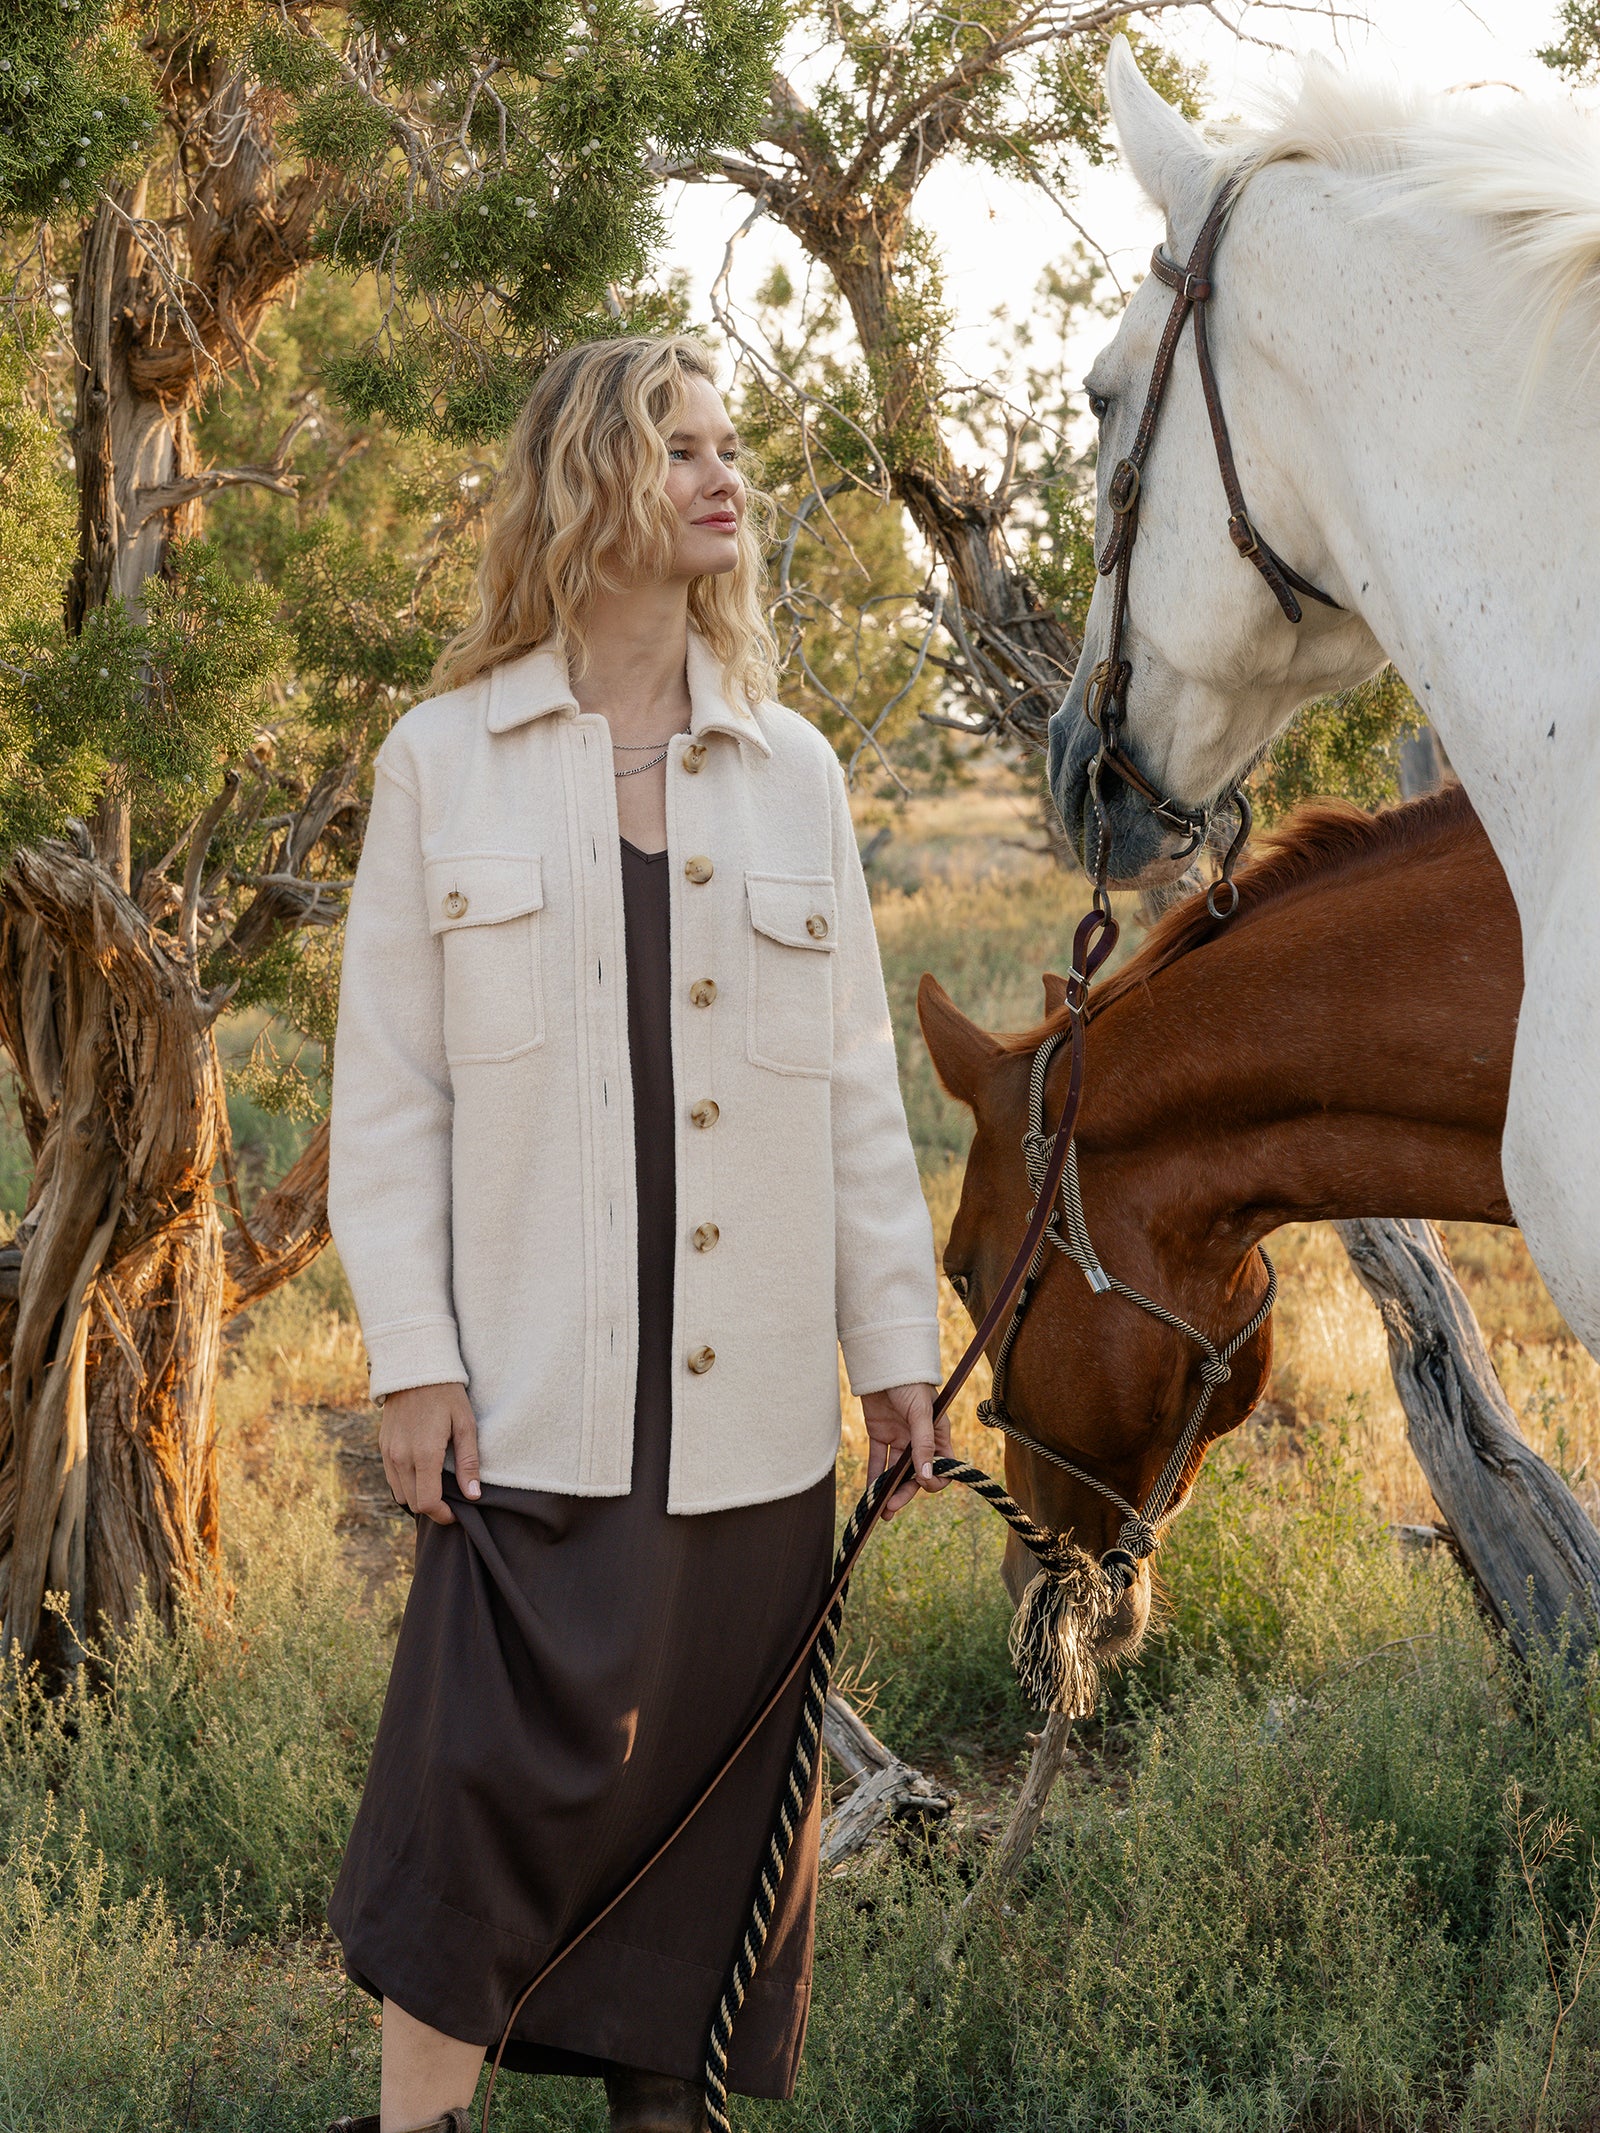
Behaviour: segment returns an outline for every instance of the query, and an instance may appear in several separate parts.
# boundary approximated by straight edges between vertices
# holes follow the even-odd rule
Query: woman
[[[364,1796],[329,1912],[352,1976],[384,2003],[380,2133],[456,2125],[524,1982],[657,1845],[770,1692],[825,1591],[833,1528],[839,1349],[866,1416],[875,1473],[908,1442],[930,1489],[938,1350],[932,1238],[906,1129],[871,915],[837,761],[812,726],[774,702],[758,547],[732,427],[700,345],[667,337],[587,344],[549,366],[516,426],[485,542],[478,617],[440,661],[445,693],[410,710],[384,739],[346,933],[331,1130],[329,1214],[362,1320],[390,1485],[419,1518],[415,1574]],[[614,2128],[685,2133],[703,2125],[698,2068],[793,1745],[800,1686],[646,1881],[522,2008],[507,2065],[604,2076]],[[792,2095],[808,2006],[818,1806],[814,1795],[731,2054],[730,2086],[758,2096]]]

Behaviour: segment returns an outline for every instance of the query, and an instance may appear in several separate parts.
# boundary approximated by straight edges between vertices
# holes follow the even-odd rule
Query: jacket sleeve
[[[857,1396],[900,1383],[937,1383],[940,1373],[937,1285],[931,1226],[907,1126],[899,1083],[895,1048],[872,915],[842,775],[831,762],[833,870],[837,897],[837,945],[834,957],[834,1056],[831,1090],[836,1242],[836,1312],[839,1337],[852,1390]]]
[[[442,951],[428,927],[422,873],[417,796],[391,736],[378,755],[369,821],[349,902],[340,985],[330,1123],[328,1203],[329,1225],[351,1285],[368,1353],[372,1397],[423,1384],[466,1381],[453,1305],[451,1267],[451,1178],[452,1086],[444,1055]]]

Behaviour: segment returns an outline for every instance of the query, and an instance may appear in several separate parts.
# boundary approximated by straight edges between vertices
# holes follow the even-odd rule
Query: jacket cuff
[[[453,1318],[442,1316],[402,1321],[363,1332],[370,1367],[369,1394],[375,1401],[392,1392],[429,1384],[451,1382],[468,1383],[468,1375],[460,1355],[457,1325]]]
[[[839,1335],[852,1393],[857,1397],[901,1384],[922,1383],[937,1385],[941,1377],[939,1328],[936,1319],[921,1319],[867,1327]]]

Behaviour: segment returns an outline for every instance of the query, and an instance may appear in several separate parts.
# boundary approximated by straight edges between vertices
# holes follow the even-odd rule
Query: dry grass
[[[1073,928],[1087,904],[1085,882],[1018,848],[1028,829],[1016,782],[1003,768],[979,766],[971,786],[896,811],[893,882],[875,881],[874,906],[900,1053],[907,1108],[940,1245],[954,1216],[969,1128],[966,1114],[940,1091],[915,1020],[915,991],[922,971],[930,968],[966,1012],[991,1030],[1026,1029],[1041,1014],[1040,972],[1065,967]],[[1281,1278],[1274,1373],[1261,1409],[1237,1442],[1249,1460],[1278,1475],[1308,1429],[1338,1425],[1374,1511],[1392,1523],[1435,1520],[1438,1510],[1407,1444],[1381,1324],[1330,1225],[1288,1227],[1270,1242]],[[1600,1512],[1600,1368],[1567,1330],[1517,1232],[1484,1225],[1446,1224],[1447,1241],[1507,1394],[1531,1442],[1568,1480],[1592,1515]],[[987,1386],[986,1365],[956,1406],[956,1449],[983,1464],[995,1455],[993,1440],[975,1421],[973,1408]],[[969,1330],[966,1314],[941,1282],[941,1321],[945,1367],[954,1360]],[[1124,934],[1118,961],[1137,948],[1141,929],[1132,899],[1117,899]],[[861,810],[864,829],[884,812],[870,805]],[[847,1433],[847,1449],[859,1444],[859,1427]]]
[[[1272,1242],[1281,1280],[1274,1367],[1264,1410],[1267,1418],[1292,1432],[1308,1423],[1342,1423],[1373,1508],[1388,1522],[1435,1520],[1438,1510],[1406,1441],[1404,1418],[1390,1376],[1386,1340],[1376,1311],[1358,1282],[1330,1224],[1293,1225]],[[1475,1311],[1506,1393],[1534,1447],[1566,1477],[1593,1516],[1600,1507],[1600,1365],[1580,1346],[1561,1320],[1517,1230],[1453,1222],[1444,1228],[1456,1268]]]

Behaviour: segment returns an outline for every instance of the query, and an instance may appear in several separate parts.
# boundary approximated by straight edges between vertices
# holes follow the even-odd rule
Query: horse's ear
[[[1065,1008],[1067,997],[1067,980],[1058,973],[1045,972],[1042,979],[1044,995],[1046,1020],[1052,1017]]]
[[[1127,38],[1119,34],[1110,44],[1104,80],[1113,121],[1124,155],[1140,187],[1172,224],[1181,219],[1184,208],[1197,191],[1211,191],[1215,158],[1198,132],[1145,80]]]
[[[975,1109],[997,1062],[1006,1056],[1004,1046],[963,1015],[934,977],[925,973],[920,982],[916,1005],[922,1030],[939,1082],[951,1096]]]

